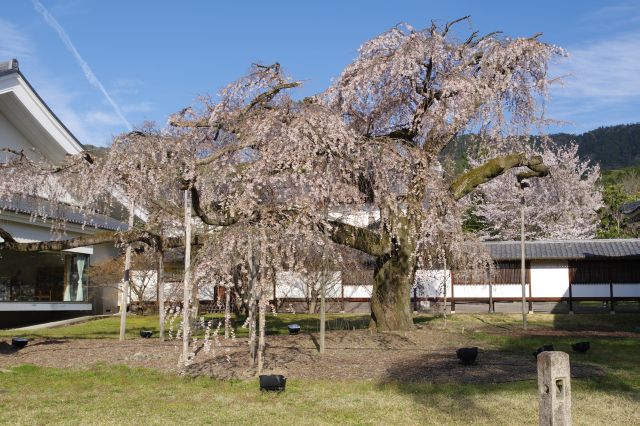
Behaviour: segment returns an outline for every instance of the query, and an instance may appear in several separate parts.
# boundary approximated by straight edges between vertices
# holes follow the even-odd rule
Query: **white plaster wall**
[[[454,295],[456,299],[461,298],[489,298],[489,285],[461,285],[459,284],[454,286],[455,293]],[[495,290],[496,286],[493,286]]]
[[[636,283],[632,284],[614,284],[613,289],[614,297],[640,297],[640,283]]]
[[[609,284],[572,284],[572,297],[576,298],[583,297],[610,297],[610,289]]]
[[[492,288],[493,297],[496,298],[522,298],[522,288],[521,284],[500,284],[498,285],[493,285]],[[457,299],[458,286],[456,286],[456,297]],[[526,291],[528,297],[528,284]]]
[[[32,145],[28,143],[25,137],[8,121],[4,115],[0,114],[0,148],[12,148],[18,150],[24,150],[30,157],[34,157],[28,154],[32,153],[31,149]],[[6,153],[1,153],[0,161],[5,160]]]
[[[370,298],[372,293],[373,285],[348,285],[344,287],[344,298]]]
[[[414,287],[418,289],[417,293],[419,297],[427,297],[432,298],[439,297],[443,297],[444,293],[444,287],[443,285],[446,281],[446,291],[447,297],[451,297],[451,273],[442,269],[436,270],[420,270],[416,271]]]
[[[538,298],[557,298],[569,296],[569,276],[568,261],[554,260],[545,261],[532,261],[530,273],[531,275],[531,297]]]
[[[276,273],[276,298],[305,298],[310,295],[304,275],[298,272],[288,271],[280,271]],[[331,298],[337,298],[341,297],[341,271],[333,271],[330,278],[325,284],[325,296]]]

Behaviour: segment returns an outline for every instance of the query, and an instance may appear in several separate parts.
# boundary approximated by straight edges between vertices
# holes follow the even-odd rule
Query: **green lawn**
[[[101,318],[77,324],[47,329],[17,332],[13,330],[0,330],[0,337],[10,337],[18,335],[31,338],[41,337],[54,338],[118,338],[120,317],[114,316],[106,318]],[[318,315],[298,314],[267,314],[267,334],[288,334],[287,325],[293,323],[300,324],[302,332],[318,332],[320,323]],[[369,315],[355,314],[327,314],[326,330],[343,330],[360,329],[368,327]],[[143,328],[153,330],[156,338],[159,331],[159,320],[157,315],[142,316],[130,315],[127,319],[126,333],[128,337],[139,337],[139,331]],[[237,336],[244,336],[248,335],[248,330],[242,327],[245,318],[238,318],[234,316],[232,321]],[[223,314],[207,314],[204,318],[216,321],[223,320]],[[174,331],[178,325],[180,317],[174,322]]]
[[[240,382],[224,382],[207,379],[186,379],[145,370],[98,366],[87,371],[48,369],[23,365],[0,375],[0,422],[16,424],[236,424],[426,424],[537,424],[536,383],[532,381],[494,385],[379,384],[371,382],[290,381],[282,394],[260,393],[256,381]],[[640,421],[638,388],[628,389],[604,380],[573,380],[573,406],[574,424],[636,424]]]
[[[392,383],[383,384],[373,381],[356,381],[292,380],[287,383],[287,390],[282,394],[260,393],[256,380],[228,382],[203,378],[191,379],[145,370],[122,367],[95,366],[87,370],[55,369],[24,365],[0,373],[0,423],[23,424],[255,424],[424,424],[537,424],[537,393],[535,380],[501,384],[466,385],[458,384]],[[604,369],[605,376],[572,380],[573,396],[573,421],[575,425],[599,424],[624,425],[640,424],[640,339],[636,336],[611,337],[589,336],[593,348],[586,354],[571,354],[572,359]],[[518,315],[486,315],[457,314],[449,317],[447,333],[470,333],[501,351],[521,353],[530,357],[532,348],[544,343],[553,343],[557,349],[567,351],[576,337],[522,336],[508,331],[521,329]],[[530,317],[531,330],[543,332],[552,328],[575,330],[636,330],[640,320],[638,315],[535,315]],[[49,337],[116,337],[118,318],[108,318],[58,329],[45,330]],[[285,332],[286,323],[294,321],[312,330],[317,326],[317,317],[305,315],[269,317],[269,328]],[[131,337],[141,327],[154,326],[155,317],[132,317],[129,321]],[[426,316],[416,318],[426,327],[442,327],[442,319]],[[345,316],[343,324],[365,324],[363,316]],[[331,317],[338,326],[341,320]]]

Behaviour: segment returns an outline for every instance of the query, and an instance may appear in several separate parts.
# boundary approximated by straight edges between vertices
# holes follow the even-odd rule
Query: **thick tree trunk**
[[[374,272],[374,282],[371,301],[371,319],[370,328],[379,331],[399,331],[410,330],[414,328],[412,312],[410,304],[411,289],[413,284],[415,261],[412,255],[413,248],[408,242],[401,246],[397,246],[391,253],[377,257]]]

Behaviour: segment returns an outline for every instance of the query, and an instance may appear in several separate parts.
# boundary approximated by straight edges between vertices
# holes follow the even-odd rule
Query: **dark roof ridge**
[[[583,243],[600,243],[623,242],[640,242],[640,238],[620,238],[618,239],[610,238],[608,239],[581,239],[561,240],[557,239],[553,240],[525,240],[525,244],[552,244]],[[500,240],[496,241],[483,241],[484,244],[509,244],[520,243],[520,240]]]

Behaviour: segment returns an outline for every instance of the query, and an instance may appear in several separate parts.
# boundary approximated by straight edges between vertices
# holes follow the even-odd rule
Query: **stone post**
[[[537,358],[538,389],[539,391],[539,426],[567,426],[571,425],[571,400],[570,367],[569,356],[567,353],[556,351],[546,351],[539,354]]]

